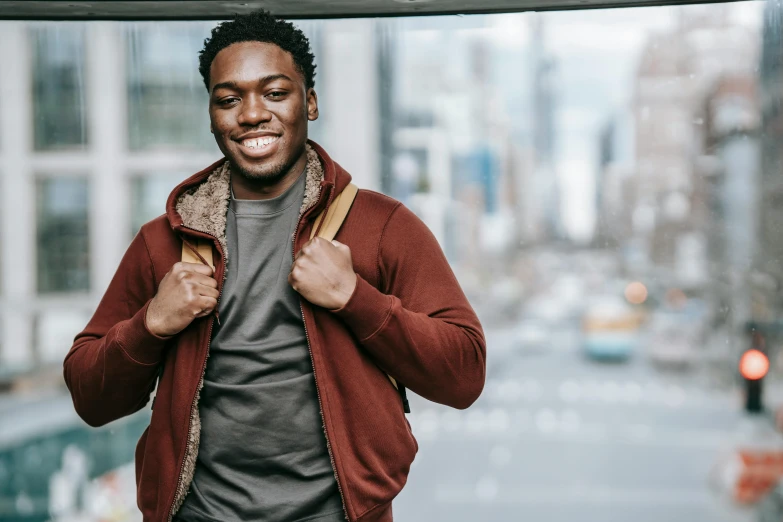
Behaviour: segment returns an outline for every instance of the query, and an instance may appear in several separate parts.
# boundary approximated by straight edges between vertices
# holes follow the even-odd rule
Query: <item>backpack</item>
[[[337,196],[329,207],[326,216],[323,211],[317,216],[310,234],[310,240],[315,236],[315,231],[321,226],[318,236],[329,241],[333,240],[349,211],[358,192],[358,187],[351,183]],[[211,240],[199,238],[196,245],[199,255],[214,269],[212,244]],[[405,387],[398,383],[392,376],[387,374],[388,379],[397,390],[402,402],[405,413],[410,413],[410,408]],[[200,263],[201,259],[183,242],[182,251],[182,262]]]

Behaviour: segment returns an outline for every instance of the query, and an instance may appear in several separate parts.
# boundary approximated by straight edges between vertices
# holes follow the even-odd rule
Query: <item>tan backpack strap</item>
[[[313,239],[316,229],[317,231],[323,219],[325,221],[321,227],[318,236],[329,241],[333,240],[346,217],[358,192],[358,187],[353,184],[349,184],[335,199],[329,207],[328,212],[325,217],[323,212],[320,213],[313,225],[310,235],[310,239]]]
[[[392,376],[387,374],[387,376],[395,388],[399,389],[398,385],[396,381]]]
[[[184,262],[202,264],[202,260],[194,253],[190,246],[191,245],[196,247],[199,255],[205,260],[210,267],[214,270],[213,252],[212,245],[212,241],[208,239],[198,238],[199,239],[194,238],[187,241],[188,242],[183,241],[181,260]]]
[[[314,223],[310,235],[310,239],[313,239],[316,231],[324,218],[325,221],[317,236],[332,241],[346,217],[358,192],[358,187],[353,184],[349,184],[335,199],[329,207],[325,217],[323,211],[319,214]],[[387,374],[388,378],[392,384],[398,391],[402,400],[405,413],[411,413],[404,386],[401,388],[393,377]]]
[[[358,187],[353,184],[349,184],[335,199],[329,208],[325,218],[325,221],[319,232],[318,236],[331,241],[335,236],[346,217],[358,192]],[[311,240],[324,217],[324,213],[321,212],[314,223],[310,236]],[[399,387],[396,381],[392,376],[387,374],[388,378],[394,387],[399,390]]]

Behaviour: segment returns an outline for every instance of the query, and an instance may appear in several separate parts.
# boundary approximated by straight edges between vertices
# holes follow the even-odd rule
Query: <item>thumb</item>
[[[339,247],[344,247],[345,245],[336,240],[332,240],[331,243],[336,247],[341,248]]]

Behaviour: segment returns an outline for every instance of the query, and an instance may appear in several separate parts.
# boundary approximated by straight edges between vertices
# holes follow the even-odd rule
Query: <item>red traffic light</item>
[[[769,360],[765,354],[760,351],[755,349],[752,349],[745,352],[742,356],[739,363],[739,369],[740,373],[745,379],[752,380],[760,380],[768,373],[770,365]]]

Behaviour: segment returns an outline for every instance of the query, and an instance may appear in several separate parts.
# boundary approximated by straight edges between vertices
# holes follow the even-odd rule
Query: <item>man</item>
[[[401,399],[387,374],[426,399],[464,409],[479,397],[485,378],[485,344],[482,329],[432,234],[406,207],[383,195],[361,189],[334,242],[310,237],[316,219],[350,183],[351,177],[316,144],[307,140],[308,122],[318,118],[314,60],[306,37],[292,25],[261,11],[217,26],[200,54],[200,71],[208,90],[211,129],[225,158],[184,181],[168,198],[166,214],[144,225],[130,246],[89,325],[76,338],[63,367],[77,412],[89,425],[100,426],[145,407],[160,375],[150,423],[136,449],[137,502],[147,522],[316,521],[392,521],[391,502],[402,488],[418,447],[404,415]],[[214,271],[199,253],[200,263],[180,262],[183,243],[197,253],[199,240],[208,240],[214,251]]]

